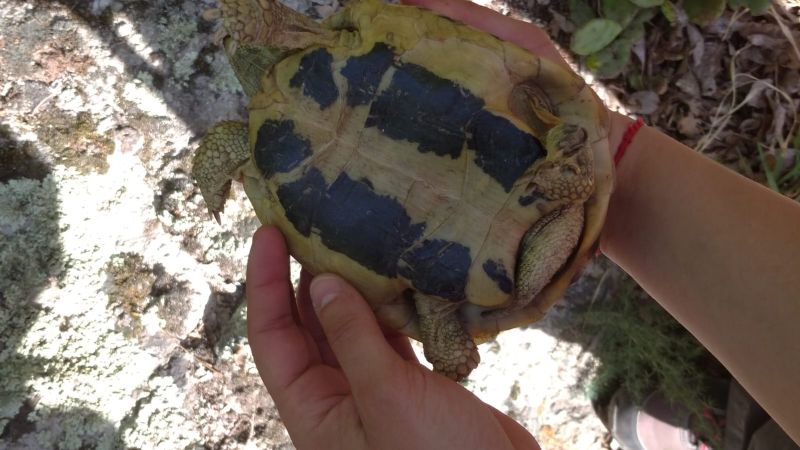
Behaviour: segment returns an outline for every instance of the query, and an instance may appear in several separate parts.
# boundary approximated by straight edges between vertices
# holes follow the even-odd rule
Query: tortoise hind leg
[[[555,274],[562,268],[573,253],[583,231],[584,215],[584,208],[582,204],[571,204],[555,210],[542,218],[532,226],[523,238],[517,260],[515,295],[513,304],[507,308],[499,311],[505,314],[523,308],[528,305],[543,288],[549,284]]]
[[[193,159],[192,175],[199,187],[211,215],[220,223],[220,214],[224,209],[224,204],[228,197],[232,179],[240,178],[240,168],[250,157],[248,138],[248,124],[228,120],[214,125],[203,139]]]
[[[501,319],[528,306],[541,291],[547,286],[573,253],[583,231],[584,209],[582,204],[571,204],[552,211],[537,221],[526,233],[521,241],[516,264],[514,294],[510,304],[502,308],[484,312],[483,317],[493,319]]]
[[[459,316],[459,309],[460,303],[454,303],[429,297],[415,292],[414,296],[416,307],[419,318],[420,336],[424,346],[424,353],[426,358],[433,366],[435,371],[457,381],[466,377],[480,363],[480,357],[475,343],[463,324]]]

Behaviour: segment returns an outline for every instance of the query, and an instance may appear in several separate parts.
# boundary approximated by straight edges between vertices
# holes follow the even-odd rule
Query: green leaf
[[[615,21],[624,28],[632,21],[639,9],[638,7],[629,0],[603,0],[602,5],[602,17]]]
[[[794,182],[796,180],[800,180],[800,153],[796,153],[793,168],[784,175],[777,181],[779,185],[786,183]]]
[[[719,17],[725,9],[726,4],[726,0],[684,0],[683,5],[685,11],[690,20],[697,24],[702,26],[707,25]]]
[[[598,52],[588,56],[586,62],[589,69],[600,79],[614,78],[620,75],[630,61],[631,55],[631,45],[629,41],[617,40]]]
[[[748,8],[753,15],[758,15],[762,14],[766,12],[770,5],[770,0],[728,0],[728,4],[731,8],[735,8],[742,7]]]
[[[569,2],[570,20],[574,23],[576,27],[580,27],[596,17],[595,12],[592,7],[588,4],[586,0],[570,0]]]
[[[597,18],[591,20],[577,30],[573,36],[571,46],[572,51],[579,55],[585,56],[596,52],[602,49],[612,42],[621,32],[622,28],[618,23],[608,19]]]
[[[647,9],[641,9],[635,18],[632,24],[639,24],[643,25],[657,15],[657,8],[649,8]]]
[[[641,9],[631,23],[611,44],[594,54],[587,57],[587,65],[597,77],[602,79],[613,78],[619,75],[624,69],[630,61],[632,47],[645,36],[645,31],[644,24],[655,16],[655,8]]]
[[[658,6],[662,4],[664,0],[629,0],[633,3],[640,7],[645,8],[649,7]]]
[[[661,10],[662,14],[670,23],[673,27],[677,22],[678,18],[677,13],[673,4],[669,1],[664,1],[661,6]]]

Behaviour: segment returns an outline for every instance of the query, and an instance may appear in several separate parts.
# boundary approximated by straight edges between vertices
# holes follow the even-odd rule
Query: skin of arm
[[[601,250],[629,274],[655,299],[713,353],[795,441],[800,441],[800,276],[800,205],[710,160],[653,128],[645,127],[639,130],[617,168],[616,183],[601,241]],[[631,119],[612,112],[611,142],[614,149]]]

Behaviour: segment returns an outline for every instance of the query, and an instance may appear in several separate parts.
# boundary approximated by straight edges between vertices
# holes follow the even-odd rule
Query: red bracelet
[[[616,167],[624,155],[628,147],[632,141],[635,135],[638,131],[644,124],[644,121],[640,116],[637,120],[629,125],[625,132],[614,156],[614,164]]]
[[[644,121],[640,116],[637,120],[629,125],[624,133],[620,143],[614,156],[614,165],[617,166],[620,160],[621,160],[632,141],[635,135],[644,124]],[[599,241],[595,253],[595,257],[600,256],[602,253],[599,246]]]

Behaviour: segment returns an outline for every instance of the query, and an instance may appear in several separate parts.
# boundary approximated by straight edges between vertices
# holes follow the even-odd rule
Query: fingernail
[[[314,309],[318,312],[337,297],[342,292],[343,288],[341,281],[338,277],[330,275],[322,275],[313,279],[309,288],[311,298]]]

